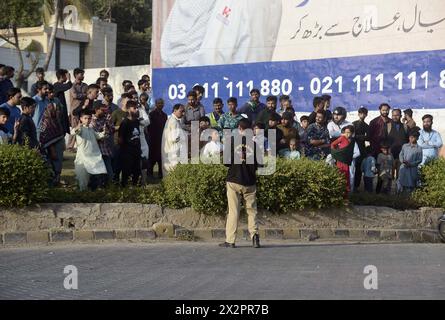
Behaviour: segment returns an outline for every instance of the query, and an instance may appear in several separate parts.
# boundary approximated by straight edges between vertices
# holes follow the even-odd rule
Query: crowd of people
[[[0,65],[0,143],[14,143],[37,149],[53,170],[53,185],[63,184],[61,177],[64,150],[76,152],[75,171],[80,190],[95,189],[114,183],[126,187],[130,178],[133,185],[144,184],[154,177],[154,167],[158,165],[158,179],[169,172],[177,162],[164,163],[162,154],[185,154],[180,142],[182,136],[189,142],[193,123],[198,121],[200,134],[212,130],[199,145],[202,160],[218,158],[223,154],[223,132],[240,130],[245,131],[246,124],[253,132],[253,141],[260,141],[266,155],[276,151],[277,156],[295,160],[305,157],[314,160],[324,161],[336,167],[344,174],[348,192],[358,191],[363,181],[365,191],[378,193],[411,192],[418,184],[419,167],[438,156],[443,143],[440,134],[433,129],[433,116],[425,114],[420,128],[414,123],[412,110],[393,109],[386,103],[379,105],[380,115],[367,124],[368,109],[361,107],[358,111],[359,120],[351,123],[347,119],[347,109],[338,106],[331,112],[331,97],[327,95],[313,98],[313,112],[297,118],[290,96],[269,96],[263,104],[259,90],[253,89],[250,93],[250,99],[238,108],[238,99],[233,97],[227,100],[227,112],[224,112],[224,101],[218,97],[213,100],[213,111],[207,114],[201,100],[205,93],[203,86],[197,85],[187,95],[187,102],[175,105],[170,116],[164,111],[164,101],[153,97],[149,75],[143,75],[136,85],[128,80],[122,82],[123,93],[116,101],[112,88],[108,83],[109,73],[105,69],[101,71],[96,82],[88,85],[84,81],[84,70],[74,69],[72,81],[69,71],[61,69],[56,72],[57,81],[51,84],[45,80],[43,69],[36,69],[37,82],[32,85],[29,97],[23,97],[20,89],[13,86],[11,79],[14,73],[13,68]],[[65,96],[66,91],[70,101],[68,106]],[[186,154],[190,155],[190,149],[185,146]]]

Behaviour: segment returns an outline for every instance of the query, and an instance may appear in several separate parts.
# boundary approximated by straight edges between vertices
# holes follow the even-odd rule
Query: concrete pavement
[[[216,243],[170,242],[136,243],[118,243],[98,245],[79,245],[0,249],[0,299],[217,299],[286,299],[445,299],[445,249],[443,245],[429,244],[363,244],[329,243],[303,244],[282,242],[263,242],[264,248],[252,249],[247,242],[238,243],[240,247],[233,249],[218,248]],[[368,290],[364,289],[364,268],[369,265],[377,266],[378,275],[378,290]],[[64,268],[68,265],[74,265],[78,271],[78,290],[68,290],[64,289]]]

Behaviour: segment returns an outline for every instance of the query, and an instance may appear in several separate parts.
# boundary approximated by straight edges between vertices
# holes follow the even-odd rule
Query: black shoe
[[[219,247],[230,248],[235,248],[235,244],[233,243],[229,243],[226,242],[219,244]]]
[[[253,244],[253,247],[256,248],[260,248],[261,246],[260,247],[259,235],[257,234],[255,234],[252,240]]]

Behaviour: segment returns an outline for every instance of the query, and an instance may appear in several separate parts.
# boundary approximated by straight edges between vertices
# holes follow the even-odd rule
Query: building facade
[[[79,67],[84,69],[89,68],[95,68],[114,67],[116,62],[116,48],[117,26],[115,23],[105,22],[96,17],[82,17],[79,15],[76,7],[70,5],[64,8],[63,22],[59,24],[56,35],[56,39],[53,50],[51,59],[48,70],[56,70],[60,68],[67,69],[73,69]],[[42,66],[44,62],[49,49],[50,38],[54,23],[50,22],[48,27],[44,25],[35,27],[25,28],[19,28],[18,31],[19,42],[22,49],[25,49],[24,56],[26,56],[26,48],[32,47],[32,50],[40,52],[40,56],[38,66]],[[17,68],[19,63],[17,53],[11,46],[5,42],[0,44],[0,63]],[[30,65],[29,60],[24,58],[25,69],[29,69]]]

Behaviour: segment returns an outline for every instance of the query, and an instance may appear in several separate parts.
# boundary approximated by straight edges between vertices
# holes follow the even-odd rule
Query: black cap
[[[293,120],[294,116],[291,112],[284,112],[282,116],[282,119],[289,120]]]
[[[275,113],[271,113],[269,117],[269,120],[276,121],[280,121],[281,119],[280,115],[279,114],[274,112]]]
[[[336,115],[346,116],[347,114],[347,112],[345,108],[341,107],[338,107],[334,109],[333,114]]]
[[[411,117],[412,117],[413,113],[412,109],[407,109],[403,111],[405,115],[406,114],[409,115]]]

